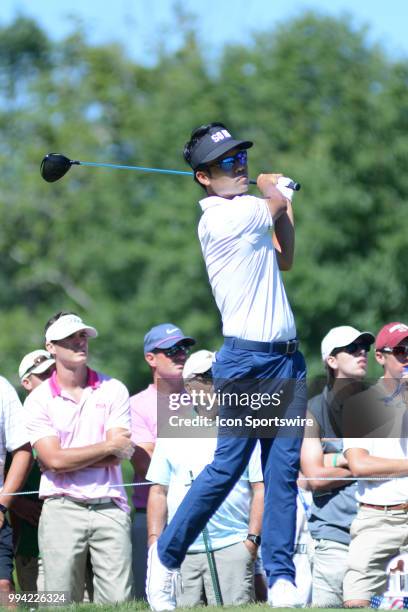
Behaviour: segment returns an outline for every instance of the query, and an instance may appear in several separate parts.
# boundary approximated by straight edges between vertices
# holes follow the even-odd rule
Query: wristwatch
[[[256,546],[260,546],[261,544],[261,537],[260,535],[252,534],[248,534],[246,539],[250,541],[256,545]]]
[[[0,504],[0,512],[4,514],[4,515],[8,512],[8,508],[2,504]]]

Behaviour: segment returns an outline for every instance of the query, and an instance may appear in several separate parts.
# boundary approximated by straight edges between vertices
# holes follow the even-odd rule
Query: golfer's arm
[[[166,526],[168,513],[167,508],[167,495],[168,487],[160,484],[153,484],[150,489],[149,494],[147,508],[147,526],[148,546],[150,547],[159,537]]]
[[[264,505],[264,482],[256,482],[251,484],[252,492],[252,499],[250,512],[249,516],[248,533],[259,535],[261,534],[263,513]]]
[[[289,199],[287,202],[287,207],[286,211],[278,217],[274,224],[273,242],[277,258],[279,269],[283,271],[290,270],[293,264],[295,241],[294,218],[292,205]]]

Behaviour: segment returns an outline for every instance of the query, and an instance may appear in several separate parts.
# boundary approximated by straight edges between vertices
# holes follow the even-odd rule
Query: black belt
[[[295,339],[283,342],[264,342],[248,340],[234,337],[225,337],[224,340],[225,345],[231,348],[236,348],[246,350],[268,353],[293,354],[298,350],[299,345],[299,341]]]

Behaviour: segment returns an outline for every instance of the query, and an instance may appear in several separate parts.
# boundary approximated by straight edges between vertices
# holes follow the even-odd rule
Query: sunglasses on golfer
[[[152,352],[157,353],[162,353],[167,357],[171,358],[177,355],[184,354],[184,355],[188,355],[190,351],[190,346],[188,345],[183,344],[181,345],[175,345],[172,347],[165,349],[156,349]]]
[[[337,348],[332,351],[331,355],[334,356],[341,352],[345,352],[351,355],[359,353],[362,351],[369,352],[372,344],[365,342],[352,342],[346,346]]]
[[[393,348],[389,348],[387,347],[381,350],[380,352],[389,354],[393,354],[396,357],[407,357],[408,355],[408,345],[397,345],[397,346]]]
[[[227,172],[231,172],[236,164],[242,166],[246,166],[248,157],[247,154],[247,150],[237,152],[234,156],[227,157],[219,161],[215,161],[212,165],[219,167],[222,171]]]

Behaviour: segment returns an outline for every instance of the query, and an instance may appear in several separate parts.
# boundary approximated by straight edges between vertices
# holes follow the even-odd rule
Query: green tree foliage
[[[375,331],[387,320],[407,320],[405,277],[408,180],[404,168],[408,150],[408,61],[389,59],[382,49],[368,43],[366,30],[356,29],[351,21],[307,13],[295,20],[255,36],[251,46],[228,46],[211,67],[190,21],[178,20],[183,39],[178,51],[161,50],[155,66],[148,68],[131,61],[121,47],[113,45],[91,46],[79,27],[64,41],[54,44],[33,20],[21,17],[0,30],[0,207],[2,222],[0,229],[0,279],[1,371],[13,380],[21,355],[41,345],[43,323],[58,309],[73,309],[100,330],[100,338],[92,344],[93,365],[124,380],[134,393],[150,378],[142,354],[143,335],[150,326],[163,321],[174,322],[198,339],[201,347],[216,348],[221,342],[220,321],[210,292],[196,234],[201,191],[189,178],[75,167],[60,182],[50,185],[40,180],[39,163],[45,152],[61,152],[75,159],[186,169],[180,152],[193,126],[220,119],[245,138],[254,138],[250,164],[252,177],[262,171],[282,171],[303,183],[302,191],[296,196],[297,246],[295,267],[285,278],[311,374],[320,372],[319,346],[322,335],[333,325],[348,323]]]

